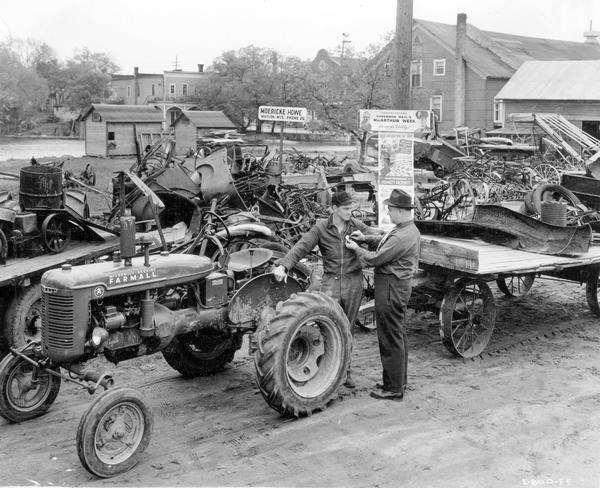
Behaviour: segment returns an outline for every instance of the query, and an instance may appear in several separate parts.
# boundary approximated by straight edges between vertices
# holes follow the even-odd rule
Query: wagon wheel
[[[535,274],[531,273],[518,275],[505,277],[499,277],[496,281],[498,288],[508,297],[518,297],[525,296],[530,291],[535,279]]]
[[[49,214],[44,220],[42,224],[42,239],[44,248],[49,252],[54,253],[59,253],[65,250],[70,241],[71,235],[70,225],[67,218],[59,214]]]
[[[477,356],[484,350],[490,339],[495,325],[496,308],[493,295],[489,287],[483,280],[461,279],[456,282],[454,286],[445,293],[440,312],[440,333],[443,344],[453,355],[469,358]]]
[[[596,266],[592,266],[590,270],[586,284],[586,299],[589,307],[593,314],[600,317],[600,303],[598,295],[598,283],[600,271],[600,267]]]
[[[534,184],[541,183],[560,184],[561,172],[554,166],[550,164],[546,163],[542,163],[532,168],[534,172],[533,179],[534,177]]]
[[[415,220],[423,220],[427,221],[432,220],[439,220],[439,209],[431,202],[424,198],[422,202],[419,198],[415,198]]]
[[[474,193],[471,185],[467,179],[460,179],[452,186],[452,191],[455,201],[455,207],[451,210],[457,221],[468,221],[472,220],[474,214],[476,202]]]

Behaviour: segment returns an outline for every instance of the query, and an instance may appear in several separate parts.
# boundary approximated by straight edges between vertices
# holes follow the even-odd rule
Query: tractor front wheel
[[[91,473],[97,476],[106,478],[123,473],[135,466],[149,443],[153,425],[152,413],[139,392],[135,389],[123,387],[106,390],[89,408],[81,418],[77,432],[77,447],[78,455],[83,466]]]
[[[327,404],[336,397],[338,391],[345,378],[350,359],[351,349],[350,325],[340,305],[333,299],[319,292],[311,293],[301,292],[278,304],[276,312],[269,322],[260,325],[257,331],[257,349],[255,355],[256,378],[259,388],[266,402],[274,409],[282,414],[298,417],[326,408]]]

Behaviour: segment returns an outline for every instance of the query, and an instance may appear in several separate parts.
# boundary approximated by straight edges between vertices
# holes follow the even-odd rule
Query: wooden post
[[[400,110],[409,110],[411,107],[410,73],[412,57],[412,34],[413,12],[413,0],[397,0],[396,25],[396,29],[393,46],[393,109]]]

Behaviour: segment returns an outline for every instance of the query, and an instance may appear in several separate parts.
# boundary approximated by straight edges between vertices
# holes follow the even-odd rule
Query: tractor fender
[[[277,282],[272,272],[255,277],[246,283],[235,293],[230,302],[228,308],[228,313],[229,321],[235,325],[257,321],[264,310],[268,307],[274,310],[279,302],[287,300],[293,294],[303,291],[301,285],[293,278],[288,275],[287,282]]]
[[[228,227],[229,233],[231,237],[246,236],[250,234],[259,234],[265,237],[270,238],[273,236],[273,232],[266,226],[261,224],[253,223],[245,223],[243,224],[234,225]],[[225,230],[221,230],[215,234],[220,238],[224,238],[228,235]]]

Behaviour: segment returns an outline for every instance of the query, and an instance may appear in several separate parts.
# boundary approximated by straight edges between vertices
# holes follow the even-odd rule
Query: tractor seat
[[[227,265],[227,269],[236,272],[242,272],[261,267],[270,261],[273,256],[273,251],[268,249],[258,248],[253,248],[251,249],[246,249],[231,253]]]

